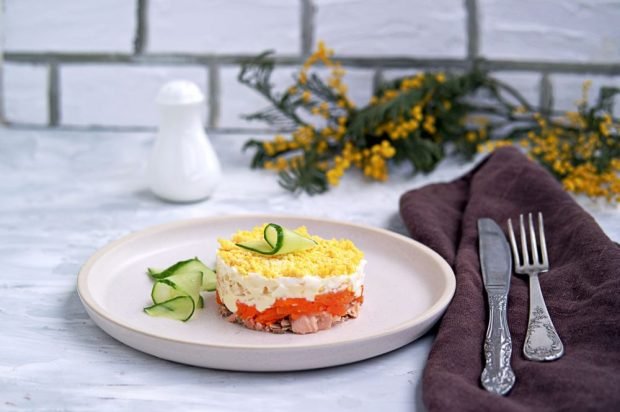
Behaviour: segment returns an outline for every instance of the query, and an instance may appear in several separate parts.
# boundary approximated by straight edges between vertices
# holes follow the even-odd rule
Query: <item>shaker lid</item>
[[[168,105],[178,105],[191,104],[203,102],[205,98],[199,87],[195,83],[185,80],[173,80],[163,85],[160,89],[155,100],[157,104]]]

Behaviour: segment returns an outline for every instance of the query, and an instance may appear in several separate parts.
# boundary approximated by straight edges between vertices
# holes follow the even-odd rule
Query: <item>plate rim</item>
[[[389,230],[368,225],[322,217],[275,213],[250,213],[246,214],[237,214],[197,217],[172,221],[149,226],[143,229],[134,230],[106,244],[90,256],[80,268],[77,278],[77,293],[87,312],[91,311],[106,321],[132,333],[136,333],[149,338],[167,341],[176,344],[194,345],[201,348],[228,349],[240,349],[258,351],[277,351],[295,350],[306,347],[323,349],[344,344],[351,344],[371,341],[389,335],[401,333],[414,324],[423,324],[446,309],[455,294],[456,288],[456,278],[453,270],[443,257],[429,247],[411,238]],[[285,346],[266,344],[255,345],[230,343],[224,344],[203,343],[181,338],[174,338],[136,328],[112,315],[96,302],[88,287],[88,276],[94,264],[103,256],[127,242],[138,238],[181,227],[195,225],[199,223],[226,220],[240,219],[292,219],[318,222],[352,227],[385,235],[410,244],[428,253],[439,265],[443,267],[442,276],[447,286],[439,297],[432,305],[419,315],[380,333],[332,342],[307,344],[302,342],[296,343],[289,343]],[[100,327],[96,320],[92,319]]]

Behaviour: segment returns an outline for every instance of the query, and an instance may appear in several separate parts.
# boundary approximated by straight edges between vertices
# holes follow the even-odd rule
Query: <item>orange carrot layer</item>
[[[333,315],[340,316],[345,316],[350,305],[354,302],[363,303],[363,295],[356,297],[352,290],[343,290],[341,291],[328,293],[315,296],[315,301],[309,301],[303,298],[291,298],[277,299],[271,307],[261,312],[256,309],[256,307],[237,302],[237,310],[236,315],[243,319],[252,319],[257,322],[268,325],[287,317],[289,317],[294,320],[304,315],[310,315],[322,312],[327,312]]]

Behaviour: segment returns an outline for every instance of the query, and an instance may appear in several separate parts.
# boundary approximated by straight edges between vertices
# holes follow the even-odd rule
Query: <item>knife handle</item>
[[[508,326],[506,309],[507,305],[507,296],[504,294],[489,294],[488,298],[489,308],[489,321],[484,344],[484,351],[486,364],[481,376],[481,381],[482,385],[487,391],[502,395],[507,394],[515,383],[515,376],[510,364],[512,351],[512,342]]]

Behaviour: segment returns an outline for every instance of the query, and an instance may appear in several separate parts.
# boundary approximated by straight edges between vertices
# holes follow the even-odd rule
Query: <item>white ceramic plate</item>
[[[427,247],[406,237],[384,230],[365,226],[322,219],[274,215],[243,215],[187,220],[154,227],[129,235],[101,249],[85,263],[78,276],[78,293],[88,313],[98,326],[118,340],[136,349],[164,359],[202,367],[247,371],[278,371],[310,369],[344,364],[369,358],[397,349],[423,335],[442,315],[455,292],[455,277],[449,265],[436,253]],[[329,330],[309,335],[284,334],[280,335],[254,331],[224,321],[219,315],[213,292],[205,295],[205,308],[196,312],[188,322],[150,317],[141,310],[150,303],[152,282],[145,273],[146,267],[165,267],[177,261],[197,256],[208,265],[213,265],[219,237],[226,238],[239,229],[248,229],[265,222],[275,222],[291,228],[306,225],[311,233],[327,238],[349,238],[365,253],[368,263],[366,268],[365,299],[359,318],[342,323]]]

